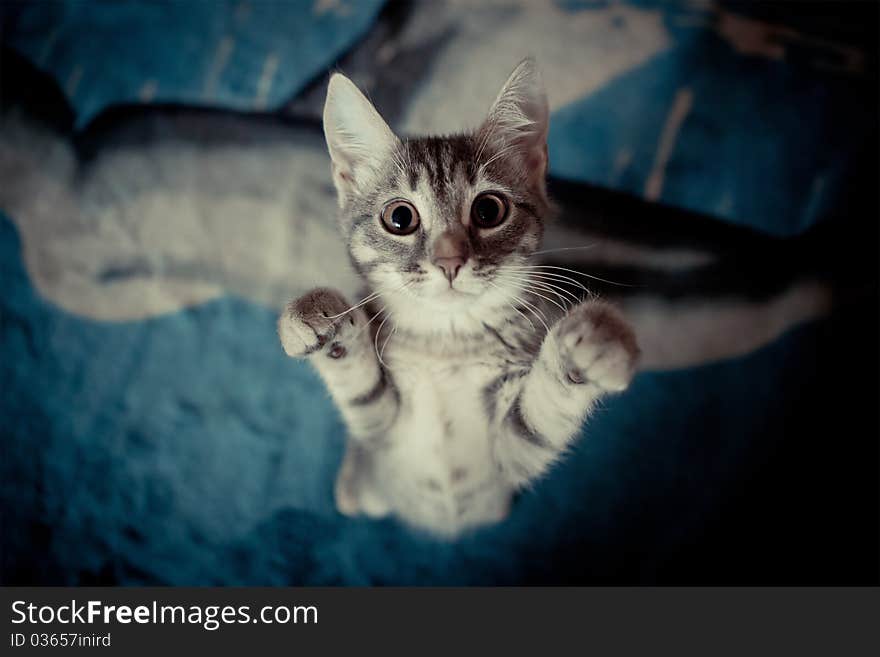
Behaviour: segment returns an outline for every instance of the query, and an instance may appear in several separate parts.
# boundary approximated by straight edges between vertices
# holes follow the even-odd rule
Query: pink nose
[[[451,257],[438,257],[434,259],[434,263],[444,272],[444,274],[451,284],[458,274],[465,261],[464,257],[455,256]]]
[[[433,245],[433,253],[432,262],[441,269],[451,285],[468,258],[469,248],[467,239],[462,231],[448,230],[437,238]]]

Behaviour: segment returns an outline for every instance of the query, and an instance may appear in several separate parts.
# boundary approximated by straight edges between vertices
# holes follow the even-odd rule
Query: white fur
[[[483,406],[481,392],[498,371],[491,364],[483,363],[472,355],[437,356],[408,352],[392,343],[384,355],[399,387],[405,394],[398,420],[389,432],[390,450],[377,459],[375,485],[395,513],[410,523],[442,535],[454,535],[471,526],[497,521],[506,516],[512,485],[500,475],[492,454],[488,421]],[[473,490],[480,490],[466,509],[459,507],[460,495]],[[465,473],[459,481],[453,479],[460,472]],[[438,484],[436,490],[426,482]]]
[[[332,76],[329,82],[323,117],[325,136],[333,165],[334,181],[340,193],[340,202],[352,185],[366,186],[371,182],[371,174],[384,162],[398,141],[385,122],[359,89],[346,77],[337,73]]]
[[[413,189],[380,188],[386,197],[406,197],[421,218],[417,236],[379,233],[363,222],[352,227],[351,254],[365,268],[369,285],[380,294],[372,331],[363,309],[340,313],[349,303],[332,290],[317,289],[290,304],[279,320],[279,334],[288,355],[308,354],[327,384],[349,428],[350,442],[336,485],[337,506],[342,513],[378,516],[391,513],[415,526],[443,536],[454,536],[469,528],[497,521],[506,516],[514,490],[540,477],[568,446],[596,399],[606,392],[625,388],[633,374],[637,350],[629,328],[619,316],[602,304],[587,302],[571,308],[557,324],[543,311],[540,294],[531,294],[534,322],[511,302],[525,303],[514,279],[488,271],[495,281],[477,275],[473,258],[466,261],[453,282],[431,262],[432,247],[426,246],[414,268],[375,262],[379,254],[374,239],[386,240],[414,247],[463,230],[469,208],[484,183],[457,179],[453,204],[439,199],[423,175]],[[334,75],[325,107],[325,127],[344,215],[349,204],[362,202],[357,191],[379,174],[394,139],[377,113],[347,79]],[[516,148],[520,153],[513,159],[541,181],[535,188],[543,190],[548,112],[546,99],[534,62],[526,60],[509,76],[478,133],[477,162],[486,146],[490,161]],[[519,232],[517,246],[537,233],[531,219],[512,206],[507,222]],[[511,247],[504,264],[511,265],[524,261]],[[397,185],[412,185],[404,175]],[[536,358],[533,346],[544,342]],[[450,161],[447,176],[456,170]]]

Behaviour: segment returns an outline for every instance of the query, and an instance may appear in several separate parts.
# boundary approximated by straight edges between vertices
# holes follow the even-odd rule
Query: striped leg
[[[351,437],[365,443],[381,440],[395,419],[398,407],[396,391],[387,373],[378,362],[369,331],[365,329],[366,315],[362,309],[346,312],[351,306],[338,291],[318,287],[288,305],[278,320],[278,333],[286,353],[293,357],[307,357],[322,377],[345,421]]]
[[[564,451],[579,431],[583,421],[597,400],[606,393],[625,390],[633,375],[638,355],[638,348],[632,330],[618,312],[608,305],[598,302],[585,302],[571,309],[546,337],[539,353],[529,372],[519,379],[509,381],[499,386],[496,407],[500,413],[500,429],[494,452],[499,468],[514,485],[521,486],[541,475]]]

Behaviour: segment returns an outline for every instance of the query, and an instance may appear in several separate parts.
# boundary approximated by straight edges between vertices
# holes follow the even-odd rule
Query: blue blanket
[[[392,521],[349,520],[334,512],[331,485],[342,454],[343,427],[317,376],[306,364],[282,358],[273,339],[275,312],[235,299],[226,299],[163,318],[123,324],[95,322],[67,315],[36,296],[23,269],[15,233],[7,222],[0,224],[2,275],[4,283],[0,413],[3,419],[4,576],[8,581],[74,584],[102,583],[239,584],[477,584],[676,581],[702,574],[715,582],[796,581],[815,572],[803,557],[780,550],[808,537],[819,547],[837,542],[835,510],[814,505],[829,495],[815,488],[851,457],[802,439],[807,427],[833,432],[833,421],[822,410],[834,402],[814,371],[826,371],[835,354],[830,323],[808,326],[748,358],[684,371],[639,375],[629,391],[603,405],[570,456],[547,478],[520,497],[509,520],[449,544],[417,535]],[[727,509],[749,489],[742,484],[779,451],[803,464],[823,463],[823,472],[802,472],[797,487],[768,495],[766,510],[743,521]],[[871,544],[849,544],[854,564],[870,558]],[[834,566],[835,580],[853,581],[850,563]],[[725,561],[724,541],[738,547],[740,562]],[[850,468],[850,486],[862,493],[867,482]],[[699,554],[685,549],[701,539]]]
[[[876,362],[876,321],[857,304],[796,327],[746,355],[694,366],[640,373],[629,391],[608,401],[592,418],[570,456],[516,502],[510,519],[450,543],[427,538],[394,522],[344,519],[332,505],[332,482],[342,454],[344,426],[315,373],[306,364],[283,358],[275,337],[275,309],[233,293],[145,319],[108,321],[65,310],[39,293],[26,265],[28,250],[10,217],[0,215],[0,412],[4,583],[263,584],[818,583],[862,583],[876,579],[877,533],[851,517],[876,519],[875,441],[856,428],[843,446],[837,439],[840,412],[864,419],[874,403],[870,387],[840,390],[851,363]],[[605,3],[563,2],[556,8],[574,22],[602,12],[629,37],[651,27],[657,48],[554,111],[550,139],[551,168],[558,176],[607,186],[775,235],[794,236],[827,219],[847,200],[864,135],[876,117],[856,100],[864,94],[865,65],[854,46],[810,38],[794,28],[747,39],[734,13],[708,17],[675,4],[633,3],[620,15]],[[114,104],[168,102],[283,112],[322,81],[324,72],[365,40],[384,9],[379,2],[16,3],[3,6],[3,41],[51,74],[66,93],[80,132]]]
[[[802,233],[846,198],[866,133],[875,119],[864,99],[872,54],[846,42],[814,37],[787,23],[766,22],[721,8],[697,10],[688,3],[650,1],[617,11],[606,2],[558,2],[559,24],[583,22],[583,39],[594,39],[596,61],[546,57],[551,79],[564,70],[590,78],[608,70],[609,81],[600,87],[558,84],[562,105],[553,116],[550,139],[551,171],[561,176],[616,188],[779,235]],[[4,4],[4,40],[57,78],[70,98],[80,128],[113,103],[170,101],[251,109],[278,108],[339,59],[343,52],[367,31],[383,4],[378,0],[359,2],[258,2],[198,0],[186,3],[127,2],[110,5],[69,0],[65,2]],[[553,34],[535,34],[520,54],[542,51]],[[486,21],[486,30],[499,29],[495,17],[465,15],[464,22]],[[640,43],[645,43],[643,56],[630,53]],[[621,46],[608,45],[608,29]],[[784,16],[792,21],[809,8]]]

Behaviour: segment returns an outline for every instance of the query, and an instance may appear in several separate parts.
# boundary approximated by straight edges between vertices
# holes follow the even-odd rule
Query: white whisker
[[[553,283],[542,280],[536,280],[527,275],[521,276],[517,276],[512,274],[502,273],[498,278],[514,281],[520,281],[539,286],[539,288],[554,294],[558,298],[565,304],[570,303],[578,304],[582,300],[571,292]],[[562,295],[568,295],[569,299]]]
[[[356,338],[360,336],[370,325],[376,319],[387,309],[387,304],[379,309],[366,323],[355,335]]]
[[[582,246],[568,247],[564,247],[542,250],[532,252],[531,255],[536,255],[559,252],[563,251],[582,250],[588,250],[594,248],[600,244],[596,242],[591,244]]]
[[[370,294],[346,310],[341,313],[333,315],[328,316],[328,318],[334,319],[345,315],[368,303],[379,296],[384,292],[382,291],[377,291]]]
[[[502,295],[507,305],[511,307],[515,312],[526,320],[531,325],[533,330],[536,330],[534,323],[529,317],[517,308],[514,304],[509,301],[512,297],[509,295],[504,293],[504,290],[500,287],[496,285],[491,281],[487,281],[487,283],[501,292]]]
[[[543,314],[537,307],[526,301],[517,295],[513,295],[514,299],[528,308],[543,325],[547,333],[550,333],[550,329],[545,317]]]
[[[374,338],[374,343],[375,351],[377,358],[382,366],[385,366],[385,363],[383,362],[379,352],[378,344],[378,340],[381,333],[382,328],[387,320],[391,317],[389,312],[379,325],[377,329],[376,334]]]
[[[502,267],[499,271],[516,273],[525,275],[545,281],[563,282],[571,284],[589,294],[592,292],[580,282],[568,276],[551,272],[535,271],[528,270],[524,268],[508,267]]]
[[[538,308],[518,295],[511,293],[510,298],[525,306],[543,325],[549,334],[550,329],[547,323],[547,319],[543,312]]]
[[[543,295],[538,292],[530,285],[518,285],[514,280],[509,280],[512,284],[520,290],[532,294],[545,300],[560,309],[563,313],[567,312],[567,307],[564,306],[550,298]]]
[[[383,343],[382,347],[378,355],[380,363],[384,365],[383,356],[386,348],[391,338],[397,330],[397,325],[396,323]]]
[[[610,284],[625,287],[637,287],[639,286],[612,281],[596,276],[575,270],[563,267],[548,265],[531,265],[524,268],[529,269],[536,269],[541,270],[546,269],[550,269],[566,271],[579,275]]]

